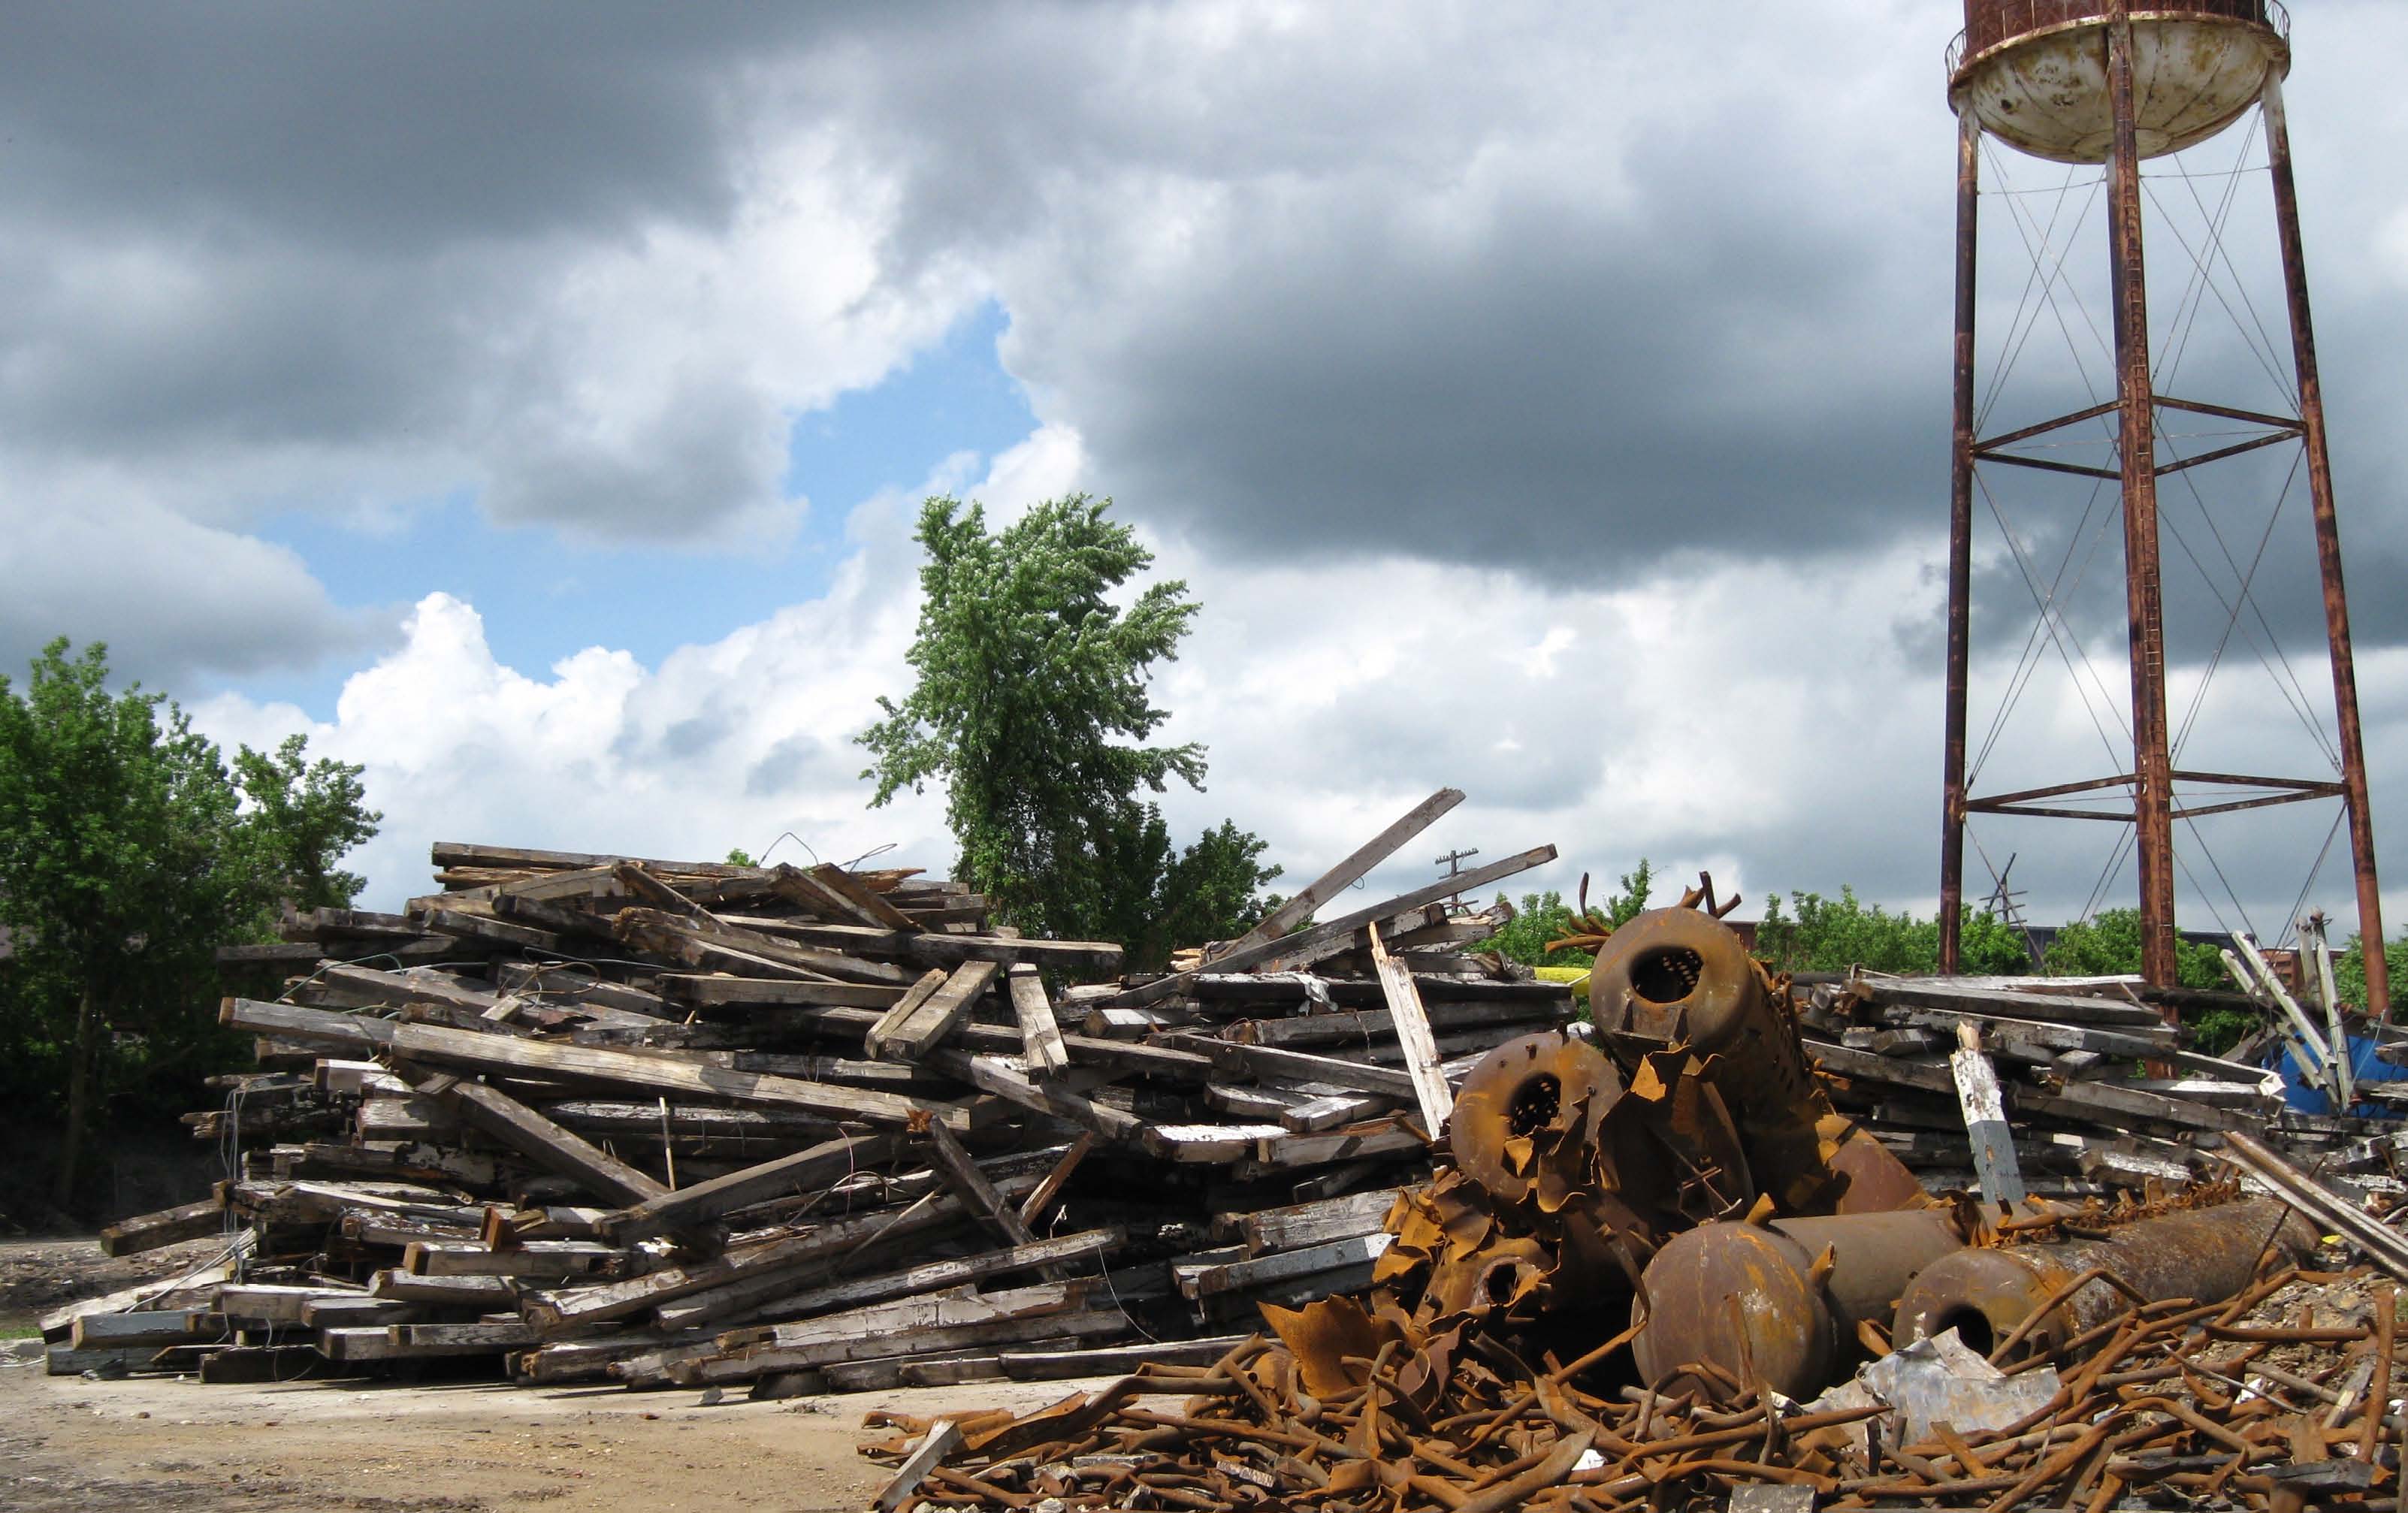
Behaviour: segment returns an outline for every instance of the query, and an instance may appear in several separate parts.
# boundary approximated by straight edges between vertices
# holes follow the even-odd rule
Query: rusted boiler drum
[[[2249,1285],[2265,1257],[2298,1262],[2315,1252],[2318,1236],[2289,1207],[2275,1202],[2256,1199],[2173,1212],[2121,1224],[2106,1237],[1964,1250],[1931,1264],[1908,1287],[1899,1303],[1892,1335],[1900,1345],[1954,1328],[1969,1347],[1985,1355],[2042,1311],[2023,1336],[2052,1350],[2129,1306],[2122,1289],[2085,1275],[2098,1270],[2113,1276],[2132,1292],[2151,1301],[2184,1298],[2210,1304],[2236,1296]]]
[[[1965,1240],[1949,1210],[1929,1207],[1906,1211],[1777,1220],[1763,1225],[1730,1222],[1701,1226],[1670,1239],[1646,1267],[1635,1312],[1645,1320],[1631,1350],[1643,1381],[1677,1392],[1689,1385],[1682,1368],[1704,1365],[1742,1382],[1755,1372],[1775,1390],[1792,1397],[1811,1397],[1859,1357],[1859,1325],[1870,1321],[1885,1327],[1900,1296],[1924,1269],[1962,1249]]]
[[[1920,1201],[1920,1189],[1893,1155],[1835,1118],[1817,1081],[1784,991],[1727,925],[1697,908],[1673,907],[1644,912],[1615,930],[1597,957],[1591,975],[1590,1000],[1595,1023],[1610,1039],[1678,1045],[1696,1056],[1714,1058],[1713,1082],[1737,1129],[1754,1190],[1770,1195],[1784,1214],[1887,1209]]]
[[[1984,130],[2035,156],[2071,164],[2106,162],[2114,133],[2108,81],[2109,0],[1966,0],[1966,31],[1951,52],[1949,95],[1953,107],[1972,111]],[[2269,74],[2288,74],[2287,16],[2275,0],[2130,0],[2137,149],[2143,159],[2177,151],[2225,130],[2259,98]]]

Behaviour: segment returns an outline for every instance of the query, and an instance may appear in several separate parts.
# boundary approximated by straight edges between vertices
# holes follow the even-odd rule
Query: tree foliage
[[[1256,892],[1278,870],[1258,865],[1263,844],[1227,822],[1176,854],[1158,807],[1139,794],[1163,792],[1173,778],[1200,790],[1206,753],[1198,744],[1146,745],[1168,715],[1151,699],[1150,669],[1171,659],[1198,609],[1180,579],[1144,585],[1133,597],[1120,594],[1154,563],[1128,527],[1108,518],[1111,501],[1075,495],[1036,506],[1012,524],[990,533],[982,507],[939,496],[924,504],[916,537],[924,550],[922,612],[909,658],[917,681],[903,700],[880,699],[884,718],[857,738],[872,752],[873,806],[934,779],[946,785],[948,824],[960,848],[959,874],[991,898],[1000,919],[1028,931],[1059,936],[1123,939],[1134,964],[1157,964],[1173,948],[1239,934],[1259,914]]]
[[[2046,951],[2047,972],[2055,977],[2130,975],[2141,971],[2142,939],[2139,912],[2136,908],[2103,910],[2086,921],[2067,925],[2059,931]],[[2176,940],[2177,982],[2191,989],[2230,989],[2232,985],[2222,963],[2219,948],[2212,944]]]
[[[105,648],[95,643],[72,659],[63,638],[43,650],[22,691],[0,675],[0,923],[9,931],[9,957],[0,977],[0,1081],[17,1116],[55,1116],[63,1135],[52,1200],[64,1207],[74,1195],[84,1143],[111,1095],[166,1081],[181,1091],[223,1064],[232,1046],[215,1028],[216,946],[266,936],[280,906],[349,905],[362,881],[336,864],[351,847],[374,834],[379,816],[363,808],[358,767],[327,761],[307,764],[298,735],[269,754],[240,749],[231,767],[174,704],[136,687],[110,693]]]
[[[1838,972],[1854,967],[1896,974],[1929,974],[1939,970],[1939,921],[1864,904],[1844,885],[1837,900],[1813,892],[1791,892],[1790,911],[1784,911],[1779,895],[1770,895],[1756,932],[1756,951],[1778,970]],[[2030,972],[2029,953],[2018,933],[1995,917],[1968,908],[1960,915],[1963,970],[1986,976]]]
[[[1572,907],[1556,890],[1524,895],[1513,918],[1480,949],[1499,952],[1509,959],[1534,966],[1590,966],[1594,954],[1573,948],[1548,949],[1549,943],[1584,931]],[[1653,864],[1643,856],[1632,872],[1622,876],[1615,892],[1608,896],[1598,909],[1617,928],[1646,908],[1652,889]]]
[[[2362,938],[2353,935],[2346,949],[2334,956],[2335,991],[2341,1002],[2363,1008],[2366,1002],[2366,971]],[[2388,978],[2395,1004],[2408,992],[2408,930],[2395,935],[2385,947],[2384,953],[2388,968]]]

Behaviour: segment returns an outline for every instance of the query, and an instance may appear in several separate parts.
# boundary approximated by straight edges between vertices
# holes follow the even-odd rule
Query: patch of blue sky
[[[793,421],[784,492],[811,502],[793,540],[779,547],[695,550],[575,538],[548,526],[494,524],[466,492],[373,525],[298,511],[272,519],[257,534],[298,552],[338,606],[356,610],[403,609],[434,591],[450,592],[479,609],[496,659],[533,676],[590,645],[627,650],[650,667],[680,646],[708,642],[824,592],[850,550],[844,522],[855,506],[884,489],[918,489],[947,459],[968,451],[986,460],[1026,438],[1038,424],[1025,392],[996,360],[996,344],[1009,318],[992,301],[957,322],[942,340],[877,384]],[[317,719],[329,719],[352,659],[314,668],[243,678],[237,685],[250,698],[294,703]]]

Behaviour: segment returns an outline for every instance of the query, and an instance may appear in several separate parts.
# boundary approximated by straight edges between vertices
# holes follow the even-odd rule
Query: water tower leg
[[[2388,1018],[2390,1001],[2362,737],[2321,388],[2311,316],[2280,73],[2270,69],[2262,96],[2276,216],[2295,353],[2300,404],[2330,657],[2366,982],[2366,1012],[2379,1020]]]
[[[2176,978],[2170,755],[2165,705],[2163,617],[2154,438],[2155,402],[2149,349],[2131,31],[2127,0],[2114,0],[2110,10],[2108,75],[2114,128],[2110,170],[2109,236],[2120,418],[2119,450],[2125,535],[2136,788],[2135,809],[2143,978],[2152,986],[2173,986]]]
[[[1966,784],[1966,753],[1975,411],[1975,293],[1980,126],[1970,107],[1961,114],[1958,155],[1955,331],[1955,427],[1952,466],[1946,635],[1945,723],[1941,891],[1939,907],[1940,971],[1949,975],[1961,971],[1961,922]]]

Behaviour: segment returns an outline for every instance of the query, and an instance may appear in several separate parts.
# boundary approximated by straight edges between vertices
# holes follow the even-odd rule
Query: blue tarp
[[[2312,1081],[2296,1062],[2288,1043],[2282,1043],[2277,1056],[2262,1063],[2280,1072],[2286,1083],[2287,1106],[2302,1114],[2325,1115],[2332,1112],[2330,1096]],[[2377,1059],[2378,1040],[2353,1035],[2348,1037],[2351,1070],[2354,1081],[2359,1084],[2408,1079],[2408,1069]],[[2401,1119],[2401,1111],[2382,1104],[2360,1102],[2349,1112],[2365,1117]]]

